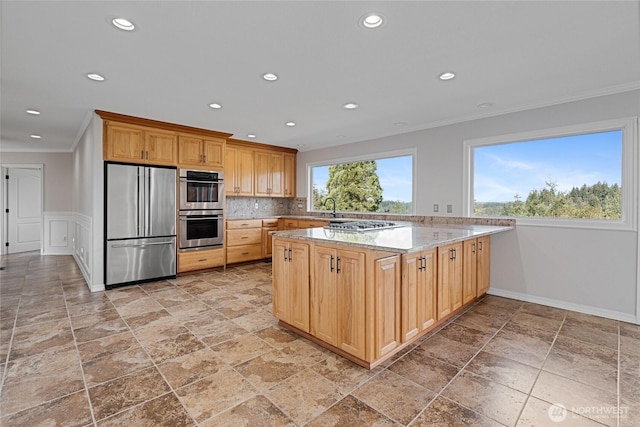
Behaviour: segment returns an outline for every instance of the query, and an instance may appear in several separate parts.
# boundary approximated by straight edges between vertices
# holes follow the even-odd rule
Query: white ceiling
[[[169,2],[147,1],[19,1],[1,2],[1,150],[6,151],[71,151],[91,111],[98,109],[231,133],[238,139],[247,139],[247,133],[255,133],[259,142],[307,150],[358,141],[571,100],[640,88],[640,2],[636,1],[286,1],[173,1]],[[357,23],[360,17],[371,10],[382,13],[387,20],[380,29],[364,29]],[[114,17],[124,17],[134,22],[137,30],[127,33],[109,24]],[[452,70],[458,77],[445,83],[438,79],[439,73]],[[86,73],[102,73],[107,79],[99,84],[86,78]],[[261,75],[272,71],[280,77],[276,82],[263,81]],[[361,108],[349,112],[341,107],[348,102],[357,102]],[[219,111],[207,107],[212,101],[224,105]],[[24,113],[28,108],[42,111],[39,117]],[[298,124],[293,129],[284,125],[291,119]],[[490,108],[477,108],[480,103],[494,103]],[[39,141],[29,138],[32,133],[43,136]]]

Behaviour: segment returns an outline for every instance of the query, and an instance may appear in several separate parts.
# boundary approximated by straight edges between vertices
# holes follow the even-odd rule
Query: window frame
[[[311,162],[306,163],[306,167],[307,187],[306,191],[307,197],[307,211],[319,213],[328,211],[313,209],[313,168],[320,166],[328,166],[345,163],[365,161],[374,161],[395,157],[411,156],[412,160],[412,206],[411,213],[401,214],[392,214],[399,215],[411,216],[415,215],[416,209],[416,168],[417,148],[410,149],[405,149],[365,154]],[[343,213],[370,214],[385,214],[382,212],[372,212],[346,211]]]
[[[516,219],[518,225],[571,228],[582,228],[612,230],[624,230],[637,231],[638,223],[638,180],[639,176],[638,167],[638,117],[630,117],[568,126],[551,128],[525,132],[463,140],[463,215],[472,218],[488,218],[486,217],[473,215],[474,185],[474,148],[485,146],[524,142],[529,141],[619,130],[622,131],[622,150],[621,167],[622,213],[621,220],[557,218],[527,217],[499,217]]]

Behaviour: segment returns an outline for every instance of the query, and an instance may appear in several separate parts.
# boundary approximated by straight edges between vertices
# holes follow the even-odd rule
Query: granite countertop
[[[418,225],[410,223],[406,223],[399,227],[365,232],[333,230],[322,228],[317,228],[279,231],[270,233],[275,237],[279,237],[360,247],[366,249],[379,250],[400,253],[408,253],[417,252],[473,238],[513,230],[513,226],[440,224],[436,225]]]

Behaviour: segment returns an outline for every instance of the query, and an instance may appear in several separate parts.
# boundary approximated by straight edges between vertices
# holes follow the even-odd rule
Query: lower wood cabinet
[[[272,236],[270,233],[278,230],[279,219],[262,219],[262,258],[268,258],[272,256]]]
[[[437,319],[440,320],[446,317],[462,306],[462,267],[463,246],[462,242],[452,244],[440,247],[437,250],[438,255],[437,294]]]
[[[309,310],[310,274],[310,265],[309,260],[310,252],[309,245],[305,243],[292,242],[275,239],[273,243],[274,252],[273,257],[273,314],[278,318],[305,332],[309,332],[310,320]]]
[[[491,240],[490,236],[477,237],[477,296],[480,297],[488,291],[490,286],[490,266],[491,256],[490,254]]]
[[[216,248],[214,249],[203,249],[197,250],[179,251],[177,255],[177,269],[178,273],[205,269],[217,267],[224,265],[224,248]]]
[[[437,249],[432,249],[426,251],[403,255],[401,300],[402,314],[401,330],[402,342],[407,342],[432,326],[436,321],[436,295],[437,272],[436,263]]]
[[[401,274],[400,257],[397,255],[374,260],[374,279],[373,288],[375,295],[373,296],[375,307],[374,312],[375,320],[374,331],[373,356],[376,360],[389,354],[399,346],[402,342],[401,329],[401,291],[400,280]]]
[[[257,260],[262,258],[262,220],[258,219],[250,219],[246,220],[230,220],[226,221],[226,243],[227,263],[230,264]]]
[[[315,270],[311,284],[311,334],[328,343],[360,359],[365,359],[365,253],[338,249],[317,245],[314,249],[313,257]]]
[[[462,283],[463,281],[462,292],[462,303],[466,304],[476,298],[477,294],[477,263],[478,243],[477,239],[471,239],[463,241],[463,257],[462,255],[463,268]]]

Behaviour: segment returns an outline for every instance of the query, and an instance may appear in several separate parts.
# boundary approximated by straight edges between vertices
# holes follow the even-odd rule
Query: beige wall
[[[9,164],[13,165],[18,164],[43,164],[43,183],[44,203],[43,210],[46,212],[65,212],[72,211],[72,192],[73,190],[72,169],[73,162],[72,153],[49,153],[27,152],[5,152],[0,154],[0,163],[4,166]]]

